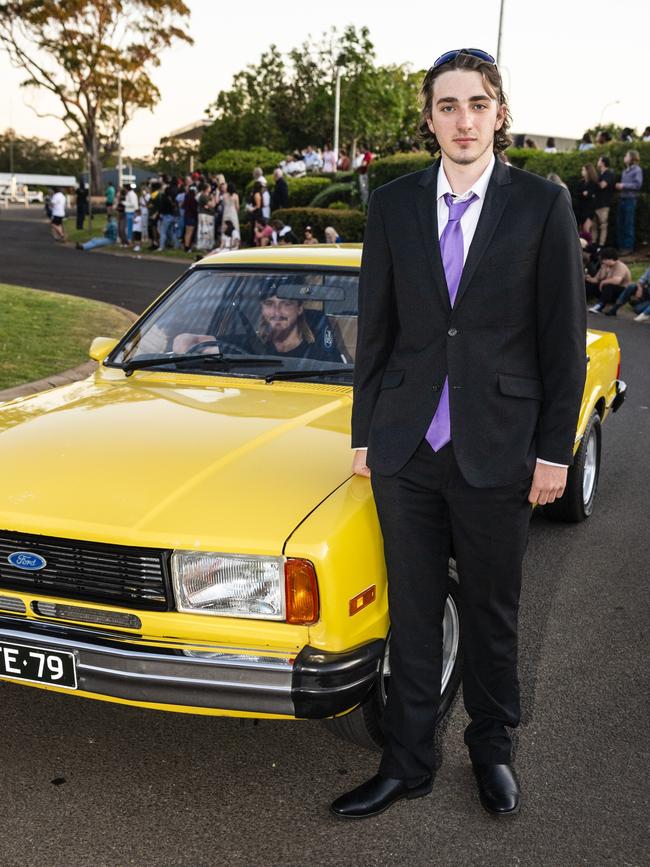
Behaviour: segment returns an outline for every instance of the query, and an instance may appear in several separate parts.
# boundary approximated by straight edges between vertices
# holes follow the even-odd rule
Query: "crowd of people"
[[[110,182],[105,191],[107,223],[104,235],[77,246],[84,251],[109,244],[118,244],[138,252],[146,245],[150,251],[162,251],[168,248],[194,250],[202,254],[237,249],[242,243],[240,219],[242,213],[250,229],[248,241],[252,246],[270,246],[303,243],[309,244],[342,242],[343,238],[333,226],[327,226],[321,240],[311,226],[305,227],[303,239],[299,239],[290,227],[278,219],[271,219],[272,212],[290,206],[290,197],[285,172],[290,176],[298,176],[289,156],[275,171],[272,191],[260,166],[252,171],[252,191],[243,206],[235,184],[227,181],[223,174],[208,174],[197,172],[181,177],[163,175],[141,185],[127,184],[118,189]],[[309,146],[303,156],[314,155],[308,162],[317,172],[327,165],[327,150],[322,154]],[[85,215],[82,184],[76,193],[81,199],[81,224]]]

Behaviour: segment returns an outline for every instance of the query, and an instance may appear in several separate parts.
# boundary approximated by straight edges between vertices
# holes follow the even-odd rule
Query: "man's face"
[[[600,172],[604,172],[606,167],[605,166],[603,162],[599,159],[597,163],[597,167]]]
[[[276,340],[286,338],[296,327],[298,319],[302,311],[302,303],[292,299],[282,299],[275,296],[262,300],[262,316],[269,327],[272,339]]]
[[[451,70],[442,74],[434,81],[431,117],[427,121],[429,128],[437,137],[443,156],[460,165],[468,165],[476,161],[488,150],[493,150],[494,132],[503,126],[505,110],[498,105],[494,97],[484,84],[482,75],[476,70]]]
[[[609,268],[613,267],[616,263],[617,260],[608,258],[602,260],[602,264],[607,267]]]
[[[624,156],[624,165],[628,168],[631,162],[631,158],[629,152],[627,152]]]

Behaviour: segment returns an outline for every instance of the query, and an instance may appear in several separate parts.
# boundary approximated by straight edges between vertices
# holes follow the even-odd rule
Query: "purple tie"
[[[451,193],[446,193],[444,197],[449,210],[449,219],[439,240],[442,260],[451,304],[454,305],[464,266],[464,246],[462,229],[460,220],[471,203],[478,198],[476,194],[461,202],[454,203]],[[438,451],[451,440],[449,396],[448,378],[445,379],[439,403],[425,437],[434,451]]]

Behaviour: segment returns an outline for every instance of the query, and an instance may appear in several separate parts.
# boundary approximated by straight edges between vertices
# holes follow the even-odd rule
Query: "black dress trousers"
[[[424,439],[410,460],[396,475],[384,476],[372,471],[371,481],[384,541],[391,626],[391,677],[383,725],[386,743],[380,767],[382,776],[408,780],[432,772],[434,765],[434,733],[440,697],[442,658],[442,623],[448,583],[448,560],[453,548],[458,568],[464,641],[463,693],[470,721],[464,736],[473,762],[508,763],[511,759],[511,740],[506,727],[516,727],[520,714],[517,668],[517,624],[522,564],[527,542],[531,508],[528,498],[532,476],[505,487],[474,488],[460,474],[451,443],[435,453]]]

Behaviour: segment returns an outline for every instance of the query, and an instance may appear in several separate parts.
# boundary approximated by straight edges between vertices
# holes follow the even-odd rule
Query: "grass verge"
[[[0,283],[0,317],[2,324],[0,331],[0,390],[45,377],[76,366],[88,360],[88,347],[95,336],[119,336],[126,331],[132,320],[127,314],[110,305],[62,294],[48,292]]]
[[[110,247],[99,248],[105,251],[108,250],[114,254],[128,256],[139,257],[144,254],[159,258],[159,257],[177,259],[193,262],[196,256],[196,251],[187,253],[181,249],[167,249],[161,252],[149,250],[149,242],[145,241],[141,251],[137,253],[131,248],[124,248],[117,244]],[[64,220],[65,231],[68,242],[75,243],[83,243],[93,237],[102,237],[106,223],[104,214],[94,216],[92,230],[87,227],[87,220],[84,228],[80,230],[76,229],[76,222],[74,218]]]

